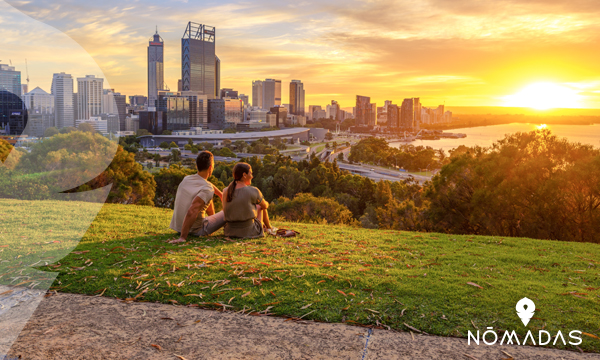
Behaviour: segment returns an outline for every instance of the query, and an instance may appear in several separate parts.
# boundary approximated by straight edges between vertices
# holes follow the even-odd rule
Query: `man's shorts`
[[[194,229],[189,232],[195,236],[208,236],[221,228],[225,225],[224,215],[223,210],[213,215],[203,218],[203,227],[200,229]]]

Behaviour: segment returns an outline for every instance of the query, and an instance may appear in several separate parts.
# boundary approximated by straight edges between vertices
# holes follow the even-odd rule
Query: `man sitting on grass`
[[[207,180],[212,174],[214,167],[214,161],[213,154],[208,151],[203,151],[198,154],[196,161],[197,169],[197,174],[186,176],[178,187],[175,200],[173,216],[170,224],[170,228],[180,233],[180,237],[175,240],[169,241],[169,243],[178,243],[185,242],[189,233],[196,236],[207,236],[224,226],[225,223],[223,211],[215,214],[212,200],[215,193],[222,199],[222,192]]]

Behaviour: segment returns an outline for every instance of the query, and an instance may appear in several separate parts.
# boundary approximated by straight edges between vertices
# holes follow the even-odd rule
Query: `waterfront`
[[[491,145],[498,140],[504,138],[505,134],[511,134],[519,132],[528,132],[540,128],[540,124],[511,123],[513,124],[496,125],[481,127],[454,129],[448,132],[467,134],[467,138],[461,138],[455,139],[449,138],[445,138],[438,140],[416,140],[408,143],[417,146],[429,146],[435,149],[443,149],[447,151],[462,145],[471,147],[477,145],[486,147]],[[590,144],[596,147],[600,147],[600,124],[592,125],[547,125],[546,128],[552,131],[553,134],[562,137],[566,137],[569,141]],[[389,145],[396,147],[407,143],[401,142],[394,142]]]

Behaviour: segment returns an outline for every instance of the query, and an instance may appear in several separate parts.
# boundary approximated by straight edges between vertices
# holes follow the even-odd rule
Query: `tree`
[[[237,133],[237,130],[233,128],[227,128],[223,130],[223,133],[227,134],[230,133]]]
[[[325,136],[325,140],[329,141],[333,139],[333,134],[331,132],[327,132]]]
[[[86,122],[83,122],[79,124],[78,129],[79,131],[86,132],[94,133],[96,132],[92,125]]]
[[[229,139],[224,139],[222,143],[223,146],[226,147],[230,147],[232,143],[233,142]]]
[[[288,198],[292,198],[296,194],[305,191],[309,186],[309,180],[297,169],[293,167],[285,166],[281,166],[277,171],[273,179],[273,182],[279,194]]]
[[[189,138],[191,139],[188,139],[188,145],[193,146],[194,144],[193,139]]]
[[[112,161],[107,169],[94,179],[68,192],[83,192],[111,185],[111,189],[106,202],[111,203],[147,205],[154,205],[153,199],[155,195],[156,183],[152,175],[143,169],[142,165],[136,162],[134,158],[134,154],[127,152],[119,145],[117,151]]]
[[[44,132],[44,137],[46,138],[51,137],[55,135],[59,134],[59,130],[55,127],[48,127]]]
[[[22,149],[16,149],[10,144],[6,141],[0,138],[0,168],[3,166],[9,169],[14,169],[19,162],[19,160],[24,153],[25,152],[19,151]]]
[[[166,149],[170,148],[169,142],[168,144],[166,141],[164,141],[160,143],[159,146],[161,148]]]
[[[352,217],[352,213],[344,206],[332,199],[315,197],[310,194],[299,194],[292,200],[285,198],[279,198],[274,206],[268,210],[274,215],[280,216],[289,221],[293,221],[317,223],[338,224],[345,224],[352,225],[357,223]]]
[[[234,147],[237,152],[245,152],[245,151],[248,146],[248,144],[243,140],[236,140],[233,144]]]
[[[196,173],[194,169],[189,169],[179,165],[171,165],[170,167],[161,169],[158,173],[153,176],[156,182],[156,190],[154,200],[155,206],[173,209],[177,188],[185,176],[191,175]]]
[[[139,129],[138,131],[137,129],[136,135],[139,136],[145,136],[152,135],[152,133],[151,133],[146,129]]]
[[[160,134],[163,135],[172,135],[172,131],[170,130],[162,130],[164,131]]]
[[[181,154],[179,148],[172,148],[170,158],[171,158],[171,162],[174,163],[181,161]]]
[[[169,148],[179,148],[179,147],[174,141],[169,144]]]
[[[160,165],[161,155],[159,154],[154,154],[153,157],[153,159],[155,162],[156,167],[160,167]]]
[[[221,156],[230,157],[237,157],[235,153],[228,148],[226,147],[224,148],[223,148],[219,151],[219,155]]]
[[[201,149],[209,151],[213,149],[213,144],[212,144],[208,142],[204,142],[199,144],[200,147],[201,145]]]
[[[198,154],[199,152],[199,150],[197,146],[192,146],[191,150],[192,154]]]
[[[192,147],[189,143],[184,145],[184,150],[188,150],[188,151],[192,149]]]
[[[340,152],[337,157],[338,161],[343,161],[344,159],[344,153],[342,152]]]
[[[60,134],[67,134],[78,130],[74,127],[63,127],[65,128],[61,128],[59,131]]]

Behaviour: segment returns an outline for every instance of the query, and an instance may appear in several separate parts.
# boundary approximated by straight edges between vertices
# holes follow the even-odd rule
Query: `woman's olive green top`
[[[263,196],[258,188],[250,186],[244,187],[235,189],[232,200],[224,206],[224,214],[226,223],[224,227],[225,236],[231,237],[248,238],[255,238],[265,236],[261,222],[257,220],[257,211],[256,206],[262,202]]]

